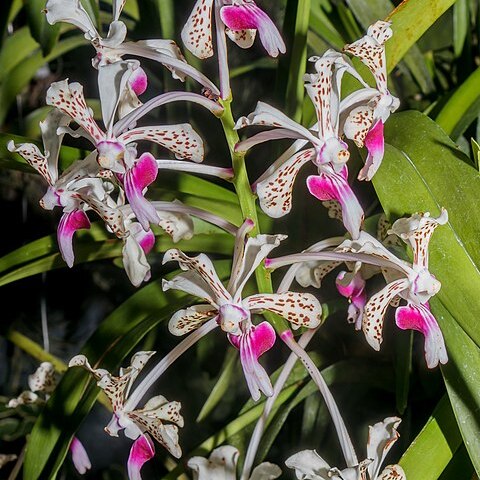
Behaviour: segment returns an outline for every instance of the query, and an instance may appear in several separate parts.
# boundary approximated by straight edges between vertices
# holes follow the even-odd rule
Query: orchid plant
[[[159,279],[161,288],[149,290],[163,297],[149,315],[132,321],[132,329],[120,331],[106,351],[92,357],[85,349],[67,362],[79,379],[83,367],[83,389],[92,377],[107,399],[112,416],[104,431],[112,437],[124,436],[133,441],[126,464],[129,480],[141,480],[143,465],[156,456],[163,459],[170,479],[184,470],[196,480],[267,480],[281,477],[282,468],[263,460],[260,441],[282,402],[303,382],[303,377],[288,382],[296,361],[300,360],[328,410],[346,466],[342,469],[330,466],[314,449],[292,452],[283,462],[299,480],[406,480],[406,473],[398,463],[381,468],[387,454],[398,438],[399,417],[391,416],[369,428],[366,459],[359,461],[342,412],[322,372],[325,365],[305,347],[331,314],[348,300],[347,320],[364,333],[354,338],[359,349],[366,343],[379,352],[388,308],[393,307],[397,327],[423,333],[426,364],[430,370],[449,361],[441,327],[429,305],[442,286],[429,264],[430,241],[436,228],[448,225],[448,212],[440,206],[438,215],[412,210],[410,217],[381,219],[375,236],[368,224],[373,210],[358,193],[363,186],[355,180],[380,182],[385,149],[384,127],[400,104],[388,82],[387,46],[394,33],[391,21],[375,21],[362,38],[345,45],[342,51],[330,49],[310,57],[302,83],[316,119],[293,120],[279,108],[259,100],[253,112],[232,110],[233,96],[227,37],[242,49],[254,48],[256,35],[271,61],[288,51],[269,4],[250,0],[198,0],[188,9],[181,35],[187,56],[172,39],[129,40],[123,1],[113,1],[106,34],[81,0],[47,0],[43,14],[49,24],[67,24],[80,30],[95,52],[91,65],[100,109],[95,113],[78,80],[56,79],[46,91],[45,105],[51,108],[40,126],[42,145],[10,139],[7,150],[18,155],[39,174],[47,190],[39,202],[44,210],[61,209],[57,232],[58,251],[68,267],[75,266],[74,234],[91,228],[92,212],[100,218],[99,226],[134,287]],[[162,385],[162,375],[211,332],[220,330],[228,337],[220,349],[227,351],[230,343],[238,352],[250,402],[244,411],[256,421],[245,456],[239,463],[239,448],[221,443],[234,440],[235,426],[183,458],[181,427],[192,424],[192,410],[151,391],[165,387],[169,398],[172,385]],[[271,220],[295,214],[294,184],[304,166],[315,165],[305,180],[309,194],[322,202],[343,233],[330,239],[313,224],[305,227],[318,241],[300,252]],[[193,116],[182,122],[150,121],[147,116],[174,102],[203,107],[203,113],[221,124],[231,161],[211,150]],[[157,324],[149,321],[158,314],[167,320],[174,347],[157,355],[149,346],[132,354],[129,367],[120,368],[118,377],[102,367],[119,363]],[[8,407],[47,402],[55,387],[53,365],[44,362],[29,380],[29,389],[10,401]],[[251,182],[245,158],[251,149],[272,139],[291,143],[276,160],[262,162],[260,176]],[[195,197],[199,174],[214,180],[212,191],[222,181],[233,198],[232,206]],[[169,82],[179,90],[158,92],[146,73],[153,61],[168,68]],[[159,191],[170,188],[168,171],[193,178],[181,200],[170,195],[159,197]],[[230,394],[235,359],[210,396],[215,405]],[[79,474],[92,467],[84,448],[71,431],[71,449]],[[77,156],[66,168],[59,159],[65,144],[89,145],[89,152]],[[215,81],[206,76],[199,61],[214,57],[218,64]],[[227,238],[229,253],[208,242],[209,233]],[[326,277],[335,270],[336,298],[330,301]],[[357,147],[365,158],[360,168],[352,161]],[[286,352],[289,356],[275,376],[269,374]],[[379,276],[387,283],[375,291]],[[251,127],[263,129],[247,137]],[[158,262],[160,276],[150,266]],[[165,450],[156,454],[155,443]]]

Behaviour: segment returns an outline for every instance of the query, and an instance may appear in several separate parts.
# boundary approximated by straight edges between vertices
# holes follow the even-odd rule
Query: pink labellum
[[[123,180],[126,196],[135,215],[145,231],[149,230],[149,223],[158,224],[160,219],[155,208],[144,196],[144,190],[157,178],[158,168],[155,158],[149,153],[144,153],[135,163],[133,167],[127,171],[123,177]]]
[[[69,448],[72,456],[72,460],[76,470],[80,474],[85,474],[91,467],[91,463],[89,459],[88,455],[83,445],[77,437],[73,437],[72,441]]]
[[[139,67],[133,71],[129,79],[130,86],[136,95],[141,95],[146,91],[148,84],[148,79],[146,74],[144,70],[140,67]]]
[[[348,310],[348,315],[347,320],[352,323],[355,323],[355,329],[360,331],[364,308],[367,302],[367,298],[365,290],[365,281],[359,272],[355,273],[348,273],[343,271],[338,274],[336,281],[336,286],[339,293],[349,300],[350,304]]]
[[[232,5],[223,7],[220,14],[222,20],[228,28],[234,31],[257,29],[262,43],[262,44],[270,56],[277,57],[279,53],[285,53],[286,49],[285,44],[277,28],[267,14],[252,2],[241,5]]]
[[[146,254],[147,254],[151,251],[155,244],[155,236],[152,230],[150,229],[146,231],[143,230],[139,231],[137,235],[135,235],[135,237],[140,246],[144,252]]]
[[[154,456],[155,450],[153,442],[147,434],[143,434],[136,439],[131,448],[127,465],[129,480],[140,480],[142,479],[140,471],[144,464]]]
[[[365,137],[364,144],[369,152],[364,166],[359,173],[358,178],[360,180],[371,180],[378,169],[383,159],[384,153],[384,125],[382,121],[378,120]]]
[[[442,333],[435,318],[431,313],[427,304],[419,305],[410,304],[397,308],[395,316],[397,326],[402,329],[412,329],[421,332],[425,337],[425,356],[428,368],[435,368],[439,363],[444,364],[449,360],[447,354]]]
[[[267,396],[271,396],[273,391],[268,374],[260,364],[257,359],[274,345],[276,336],[273,327],[267,322],[263,322],[257,326],[252,326],[247,332],[240,335],[228,335],[229,340],[236,348],[240,350],[240,357],[245,377],[253,400],[256,401],[260,399],[260,392],[262,392]]]
[[[75,210],[73,211],[64,213],[58,226],[57,235],[57,239],[62,257],[69,267],[73,266],[74,259],[73,244],[72,242],[74,233],[80,229],[90,229],[90,222],[86,214],[83,210]]]
[[[364,216],[364,212],[346,179],[343,172],[339,174],[332,171],[327,172],[321,172],[317,176],[312,175],[307,178],[307,186],[310,193],[320,200],[336,200],[341,204],[343,222],[346,228],[354,239],[358,238],[363,220]]]

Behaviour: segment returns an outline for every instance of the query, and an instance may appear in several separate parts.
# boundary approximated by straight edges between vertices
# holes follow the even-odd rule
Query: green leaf
[[[277,77],[279,97],[286,99],[285,109],[287,114],[296,121],[300,121],[302,112],[302,104],[304,96],[304,82],[303,77],[306,70],[307,50],[307,36],[310,14],[310,0],[287,0],[283,32],[284,33],[285,43],[290,46],[286,54],[280,59]]]
[[[480,342],[477,313],[480,307],[479,291],[480,287],[480,252],[477,245],[480,240],[480,212],[476,205],[480,194],[480,175],[470,164],[469,159],[461,153],[447,135],[429,118],[417,112],[406,112],[393,116],[387,123],[385,134],[387,145],[385,158],[373,181],[381,203],[388,216],[402,216],[421,211],[429,211],[435,216],[443,206],[449,212],[449,223],[437,229],[430,243],[430,269],[442,283],[442,288],[432,302],[439,324],[442,329],[449,354],[449,364],[443,369],[447,386],[463,436],[473,462],[477,465],[480,457],[479,428],[478,422],[471,420],[479,414],[480,398],[476,381],[480,376],[479,348]],[[413,478],[438,478],[433,476],[424,477],[420,475]]]
[[[164,252],[170,248],[178,248],[186,252],[206,252],[229,255],[233,247],[233,237],[227,233],[207,234],[195,235],[191,240],[185,240],[174,243],[172,239],[166,235],[157,237],[153,252]],[[8,272],[0,277],[0,286],[44,272],[61,268],[66,268],[66,264],[55,247],[52,236],[48,236],[34,244],[36,251],[40,253],[48,249],[54,249],[58,252],[40,258]],[[123,241],[113,238],[101,241],[89,241],[88,232],[84,232],[85,242],[75,242],[75,265],[104,259],[120,257],[122,255]],[[28,248],[23,247],[17,251],[17,255],[11,254],[3,258],[4,265],[22,261],[28,253]]]
[[[219,376],[216,382],[196,419],[197,423],[203,421],[212,411],[218,404],[222,400],[223,396],[229,387],[231,382],[234,378],[234,373],[235,369],[238,364],[238,352],[233,349],[228,349],[224,362],[220,370]]]
[[[457,58],[461,55],[466,38],[469,30],[470,22],[470,15],[468,3],[468,0],[457,0],[453,6],[453,37],[454,53]]]
[[[434,313],[441,323],[444,336],[449,348],[449,361],[442,369],[448,394],[466,447],[476,471],[480,475],[480,418],[478,414],[480,403],[480,368],[480,349],[462,329],[440,302],[434,299],[432,306]]]
[[[462,441],[448,397],[445,395],[435,409],[427,423],[404,454],[399,463],[404,470],[408,480],[437,480],[448,464],[460,446]]]
[[[88,373],[78,368],[68,370],[61,380],[35,424],[29,439],[24,468],[24,478],[30,480],[54,478],[63,462],[73,435],[82,421],[92,408],[99,391]],[[174,312],[187,304],[185,294],[174,291],[163,292],[160,280],[150,284],[138,291],[106,318],[80,351],[94,364],[113,372],[118,369],[121,362],[135,347],[146,334],[161,323],[168,320]],[[230,262],[221,261],[215,263],[217,272],[222,279],[230,272]],[[179,272],[172,272],[172,276]]]
[[[445,131],[449,135],[455,140],[463,133],[466,129],[478,116],[480,112],[480,93],[478,86],[480,79],[480,68],[477,68],[457,89],[449,99],[437,116],[436,121]]]
[[[45,64],[74,49],[88,43],[82,35],[75,35],[59,42],[55,45],[49,54],[44,57],[39,50],[14,68],[5,80],[0,85],[0,124],[3,123],[10,107],[16,97],[29,83],[39,68]]]
[[[32,36],[38,43],[41,47],[44,56],[48,55],[52,50],[59,37],[60,29],[60,24],[51,25],[47,22],[45,13],[43,11],[45,7],[45,0],[25,0],[25,8],[27,15],[27,19]]]

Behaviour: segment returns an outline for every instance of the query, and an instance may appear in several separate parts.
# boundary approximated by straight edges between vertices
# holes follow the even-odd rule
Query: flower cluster
[[[164,252],[163,263],[175,262],[182,271],[168,280],[163,278],[163,290],[180,290],[204,302],[184,307],[172,315],[168,328],[174,336],[188,335],[138,383],[140,371],[155,352],[145,351],[134,353],[130,365],[115,376],[79,355],[71,359],[69,367],[82,367],[92,375],[112,404],[113,416],[105,431],[115,437],[121,429],[133,442],[128,462],[129,479],[139,479],[141,466],[155,454],[154,439],[176,458],[181,457],[178,430],[184,423],[179,403],[156,395],[140,408],[136,407],[149,388],[176,359],[204,335],[219,327],[238,351],[246,382],[253,401],[278,394],[259,358],[273,347],[278,336],[304,363],[320,389],[335,422],[348,468],[332,468],[314,451],[302,451],[290,457],[286,463],[300,479],[405,479],[400,466],[387,466],[380,474],[380,466],[397,436],[398,418],[392,417],[370,428],[366,460],[359,463],[332,397],[305,351],[296,342],[289,328],[313,331],[322,325],[322,305],[314,294],[290,290],[293,277],[300,286],[320,288],[323,277],[343,263],[349,268],[336,274],[337,291],[349,300],[348,318],[376,351],[380,348],[384,318],[388,305],[394,305],[398,328],[419,330],[425,337],[426,366],[432,368],[448,359],[441,331],[429,308],[429,299],[440,290],[440,283],[428,269],[428,245],[435,228],[448,222],[445,209],[437,219],[424,212],[397,221],[377,239],[364,230],[364,211],[349,182],[348,164],[352,142],[366,150],[366,161],[357,179],[371,181],[384,157],[384,124],[400,103],[388,90],[385,44],[393,33],[389,22],[377,21],[360,40],[345,46],[342,53],[331,50],[310,59],[315,72],[304,75],[305,88],[316,112],[316,122],[308,129],[274,107],[259,101],[254,112],[237,120],[227,133],[238,140],[237,130],[250,126],[273,127],[236,143],[231,149],[232,158],[242,158],[249,149],[268,140],[291,138],[294,142],[250,187],[240,184],[234,164],[222,167],[204,166],[204,141],[190,124],[140,126],[139,122],[154,109],[176,100],[200,104],[223,121],[231,102],[226,36],[242,48],[252,47],[257,33],[266,52],[274,58],[287,49],[275,24],[253,0],[197,0],[181,34],[185,47],[202,60],[217,54],[219,86],[186,62],[178,46],[171,40],[127,41],[127,28],[120,18],[124,2],[112,1],[112,20],[106,35],[99,31],[79,0],[48,0],[45,11],[49,23],[67,22],[79,28],[96,51],[92,63],[96,73],[102,120],[100,125],[85,98],[82,85],[65,79],[49,86],[45,102],[53,108],[40,126],[44,150],[32,143],[9,144],[9,149],[20,154],[43,178],[48,189],[39,204],[49,211],[58,206],[62,211],[57,233],[60,252],[68,267],[74,264],[73,236],[77,230],[90,228],[90,211],[99,215],[107,230],[123,242],[123,263],[130,280],[136,287],[151,277],[147,255],[155,246],[154,225],[163,229],[175,242],[195,235],[192,216],[201,218],[235,235],[231,272],[226,286],[219,278],[213,260],[201,252],[191,257],[175,247]],[[300,253],[272,259],[267,257],[287,236],[260,233],[255,210],[243,208],[256,194],[261,210],[276,219],[291,212],[293,186],[300,169],[311,162],[317,171],[306,179],[308,192],[327,206],[331,215],[343,221],[346,236],[322,241]],[[233,181],[242,206],[243,222],[238,228],[216,215],[179,203],[150,200],[147,188],[162,181],[161,171],[166,169],[208,175]],[[208,95],[181,91],[163,93],[142,104],[140,98],[149,82],[138,58],[155,60],[170,70],[174,78],[183,82],[187,76],[199,83]],[[198,480],[236,478],[237,449],[227,446],[214,450],[209,459],[193,457],[188,463]],[[81,137],[91,143],[92,151],[60,172],[59,161],[64,136]],[[275,479],[282,473],[277,466],[263,463],[250,473],[248,466],[242,479]],[[412,263],[399,258],[388,248],[393,238],[404,240],[414,254]],[[270,272],[284,265],[292,265],[275,293],[268,281]],[[381,273],[388,284],[380,291],[368,296],[367,279]],[[373,77],[372,87],[355,69],[352,57],[364,63]],[[362,87],[346,96],[341,93],[346,76],[353,77]],[[243,295],[254,273],[262,276],[254,293]],[[166,158],[157,158],[143,147],[145,143],[160,146]],[[26,402],[36,398],[33,387],[13,402]]]

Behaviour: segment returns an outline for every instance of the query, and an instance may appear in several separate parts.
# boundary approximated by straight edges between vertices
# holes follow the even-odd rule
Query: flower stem
[[[256,208],[255,197],[251,188],[245,163],[245,152],[235,152],[235,146],[239,141],[239,137],[237,132],[234,128],[235,123],[233,117],[231,107],[232,98],[230,97],[225,100],[219,100],[224,108],[224,112],[220,118],[232,160],[232,165],[234,172],[233,182],[239,201],[244,220],[250,219],[254,222],[254,226],[251,232],[252,237],[260,233],[258,217]],[[272,293],[273,291],[270,273],[262,263],[257,269],[255,273],[259,292],[264,293]],[[265,316],[279,334],[290,329],[288,325],[282,317],[269,312],[264,312]]]

